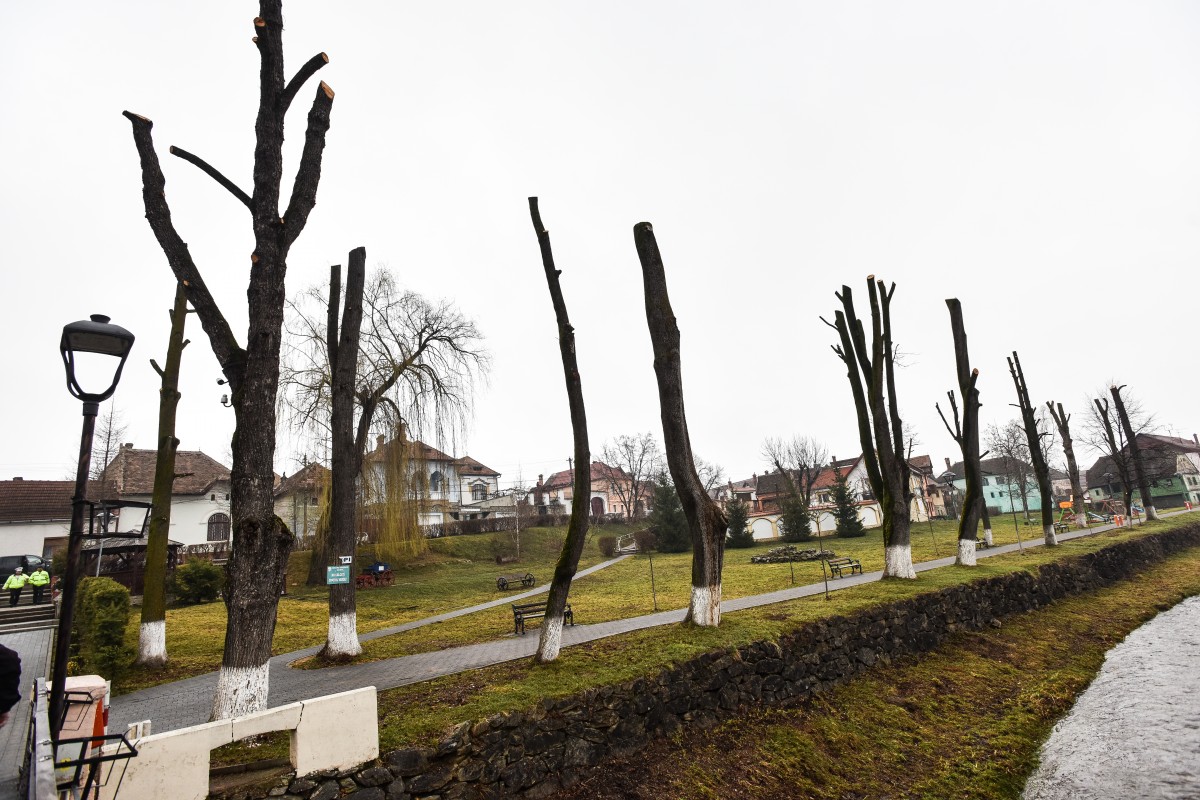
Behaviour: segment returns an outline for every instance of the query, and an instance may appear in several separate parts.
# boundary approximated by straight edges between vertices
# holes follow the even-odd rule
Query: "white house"
[[[385,502],[388,494],[389,474],[399,469],[404,474],[405,495],[422,500],[417,521],[423,526],[443,524],[458,519],[467,519],[494,515],[495,509],[483,503],[498,496],[500,473],[467,456],[456,458],[418,440],[405,440],[402,452],[398,440],[387,441],[384,436],[378,436],[375,450],[367,453],[364,459],[365,492],[368,504]]]
[[[17,555],[38,555],[49,558],[53,550],[66,544],[72,511],[72,498],[74,494],[74,481],[54,481],[28,480],[18,477],[10,481],[0,481],[0,556]],[[98,490],[91,488],[89,496]]]

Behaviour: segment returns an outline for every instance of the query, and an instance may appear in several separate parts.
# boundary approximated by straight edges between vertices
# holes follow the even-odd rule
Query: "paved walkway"
[[[0,730],[0,799],[18,798],[18,773],[23,760],[29,726],[30,708],[29,704],[34,680],[47,674],[49,665],[49,652],[53,629],[44,628],[39,630],[25,631],[0,635],[0,643],[19,653],[22,667],[21,682],[22,699],[10,710],[8,721]]]
[[[314,670],[300,670],[287,667],[294,660],[317,653],[318,647],[275,656],[270,661],[270,706],[277,706],[313,697],[372,685],[383,690],[531,656],[536,652],[538,636],[533,634],[368,663]],[[113,699],[110,715],[110,730],[122,731],[127,724],[151,718],[155,734],[208,721],[217,673],[212,673],[123,695]],[[641,629],[681,622],[687,613],[684,608],[631,618],[563,628],[563,647],[567,647]],[[723,601],[723,613],[820,594],[826,590],[823,582]],[[508,603],[547,591],[549,585],[518,595],[362,635],[361,640],[369,640]],[[829,583],[830,592],[880,580],[881,571],[837,579]],[[1112,529],[1113,525],[1102,525],[1058,535],[1064,541]],[[915,564],[918,573],[954,564],[953,556]],[[1018,543],[979,550],[979,559],[1017,551]],[[579,572],[578,578],[620,561],[624,556]],[[1025,549],[1044,545],[1042,536],[1023,543]]]

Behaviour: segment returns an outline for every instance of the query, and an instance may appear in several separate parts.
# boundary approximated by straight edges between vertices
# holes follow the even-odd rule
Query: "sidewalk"
[[[537,651],[538,635],[532,634],[370,663],[314,670],[290,669],[287,664],[318,652],[316,647],[272,657],[269,682],[270,703],[272,707],[308,698],[372,685],[383,690],[531,656]],[[208,721],[218,673],[214,672],[177,682],[158,686],[114,698],[111,705],[110,730],[122,732],[127,724],[147,719],[153,720],[153,732],[159,733]],[[567,647],[641,629],[681,622],[685,618],[686,608],[625,619],[563,628],[563,647]],[[722,613],[782,602],[825,592],[824,582],[723,601]],[[365,641],[504,604],[547,591],[548,585],[531,591],[476,606],[366,634],[359,638]],[[833,591],[881,580],[882,571],[831,580],[828,588]],[[1111,524],[1060,534],[1059,542],[1114,529]],[[953,556],[915,564],[918,573],[954,564]],[[980,559],[1019,550],[1018,543],[978,551]],[[624,556],[580,572],[577,578],[620,561]],[[1044,546],[1042,537],[1024,543],[1024,548]]]
[[[49,650],[53,632],[50,627],[37,630],[25,631],[0,635],[0,643],[19,653],[21,660],[20,701],[11,709],[7,723],[0,729],[0,798],[18,798],[18,773],[23,761],[27,736],[29,731],[30,699],[34,681],[47,674],[49,666]]]

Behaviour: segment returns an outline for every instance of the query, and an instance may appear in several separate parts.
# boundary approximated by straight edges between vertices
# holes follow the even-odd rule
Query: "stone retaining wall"
[[[809,623],[773,642],[768,641],[707,653],[677,667],[619,685],[594,688],[562,700],[545,700],[531,711],[506,713],[459,725],[434,748],[401,749],[359,770],[293,779],[272,789],[269,796],[297,800],[329,800],[340,796],[364,800],[398,800],[521,797],[542,799],[577,781],[610,756],[635,749],[650,738],[669,734],[684,725],[709,725],[747,705],[795,701],[827,689],[896,656],[931,650],[959,629],[974,630],[997,624],[1003,616],[1035,609],[1054,600],[1101,587],[1126,578],[1176,552],[1200,545],[1200,523],[1116,544],[1096,552],[1042,566],[1034,572],[1018,572],[964,584],[853,614]],[[264,797],[243,792],[241,798]]]

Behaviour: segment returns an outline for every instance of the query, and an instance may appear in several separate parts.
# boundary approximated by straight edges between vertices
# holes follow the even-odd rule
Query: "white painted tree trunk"
[[[693,585],[690,606],[688,615],[691,621],[698,626],[713,627],[718,627],[720,622],[721,608],[721,586],[711,587],[698,587]]]
[[[1145,507],[1145,520],[1148,521],[1161,519],[1160,518],[1156,509],[1153,505],[1149,504],[1148,503]]]
[[[989,527],[984,529],[984,540],[990,548],[993,544],[993,536],[992,529]]]
[[[885,548],[885,560],[884,577],[893,577],[911,579],[916,579],[916,574],[912,564],[911,545],[893,545]]]
[[[248,714],[265,709],[267,705],[269,680],[269,664],[264,664],[257,667],[243,668],[222,666],[219,672],[217,685],[213,702],[211,719],[214,721]]]
[[[1053,524],[1044,526],[1045,546],[1056,546],[1058,543],[1057,538]]]
[[[555,660],[558,656],[561,649],[564,620],[562,616],[552,617],[546,616],[543,621],[541,629],[537,655],[537,660],[543,663]]]
[[[167,664],[167,651],[165,637],[165,619],[151,622],[145,622],[140,625],[137,663],[141,665],[158,667]]]
[[[356,611],[329,617],[328,632],[327,640],[323,655],[328,658],[349,658],[361,654],[362,648],[357,635],[356,620]]]
[[[1075,520],[1077,527],[1082,528],[1086,528],[1089,526],[1089,522],[1086,510],[1084,513],[1075,515]]]
[[[974,540],[968,539],[959,539],[956,564],[962,566],[976,566],[977,562],[976,557],[976,544]]]

